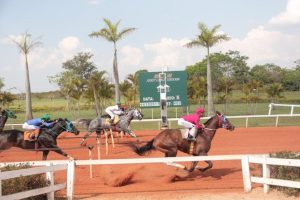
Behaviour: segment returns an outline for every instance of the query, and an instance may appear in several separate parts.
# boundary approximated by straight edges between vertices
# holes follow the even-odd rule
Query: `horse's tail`
[[[154,141],[154,139],[150,140],[152,141],[147,142],[144,146],[140,147],[135,146],[135,147],[134,151],[139,155],[144,155],[146,152],[151,150],[154,149],[153,143]]]

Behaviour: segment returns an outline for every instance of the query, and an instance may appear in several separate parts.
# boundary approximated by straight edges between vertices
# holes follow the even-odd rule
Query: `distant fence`
[[[299,109],[300,107],[300,105],[288,104],[280,104],[270,103],[268,107],[269,107],[269,110],[268,115],[271,115],[271,113],[274,107],[289,107],[291,108],[290,115],[294,115],[294,108],[298,107]]]
[[[68,164],[67,179],[67,199],[72,200],[74,195],[74,188],[75,166],[84,165],[100,165],[131,164],[139,164],[160,163],[177,162],[200,161],[205,161],[209,160],[213,161],[236,160],[241,160],[242,171],[244,187],[244,191],[247,192],[251,191],[252,187],[251,186],[252,182],[264,184],[264,191],[266,194],[269,190],[269,185],[274,185],[287,187],[300,188],[300,181],[292,181],[276,179],[271,179],[269,165],[276,165],[291,166],[300,167],[300,160],[293,159],[270,158],[265,153],[260,155],[232,155],[210,156],[199,156],[179,157],[157,158],[146,158],[124,159],[116,159],[94,160],[75,160],[68,161],[64,160],[54,161],[41,161],[23,162],[24,163],[34,166],[49,165],[54,165]],[[263,165],[263,173],[262,177],[257,177],[251,176],[250,169],[250,163],[259,163]],[[4,176],[0,175],[0,180],[11,178],[16,177],[23,174],[19,172],[16,171],[10,172],[11,177],[7,175]],[[0,167],[3,167],[7,165],[18,164],[22,164],[22,162],[14,162],[9,163],[0,163]],[[26,191],[27,196],[28,194],[36,195],[35,190],[31,191]],[[5,198],[8,199],[16,199],[14,198]],[[45,193],[49,191],[43,192]]]
[[[245,119],[245,127],[248,128],[249,124],[249,119],[258,118],[274,118],[274,126],[277,127],[279,123],[279,118],[282,117],[300,117],[300,114],[279,114],[275,115],[251,115],[233,116],[226,116],[227,118],[232,119]],[[140,121],[138,120],[132,120],[133,123],[140,123],[138,124],[145,122],[157,122],[158,124],[157,123],[158,131],[161,127],[161,119],[144,119]],[[7,124],[4,126],[14,129],[15,126],[22,126],[22,124]],[[178,121],[179,118],[169,118],[168,120],[169,122]],[[204,117],[200,119],[209,119],[209,117]],[[170,122],[169,124],[169,128],[172,128],[172,126]],[[299,124],[300,126],[300,123]]]

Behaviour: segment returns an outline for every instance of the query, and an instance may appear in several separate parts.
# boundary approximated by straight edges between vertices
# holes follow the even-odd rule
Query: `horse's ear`
[[[217,116],[218,115],[220,115],[222,114],[218,111],[216,111]]]

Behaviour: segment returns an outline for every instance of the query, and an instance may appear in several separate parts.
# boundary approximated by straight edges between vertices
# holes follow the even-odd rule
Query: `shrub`
[[[274,178],[279,179],[296,181],[300,181],[300,167],[279,166],[271,166],[271,177]],[[292,152],[282,151],[284,152],[279,152],[272,154],[271,153],[271,157],[277,158],[294,159],[300,159],[300,152],[296,153],[297,152]],[[271,186],[271,187],[283,192],[284,193],[290,196],[299,196],[300,192],[300,189],[295,188],[291,188],[278,186]]]

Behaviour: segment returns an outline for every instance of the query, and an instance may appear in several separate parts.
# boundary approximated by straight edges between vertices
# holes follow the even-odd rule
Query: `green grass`
[[[83,101],[81,102],[80,107],[81,107],[80,112],[76,111],[76,105],[72,104],[72,111],[66,111],[66,100],[63,98],[56,99],[44,98],[32,98],[33,112],[33,117],[40,117],[45,113],[49,113],[52,118],[67,118],[74,121],[79,118],[95,118],[96,114],[94,106]],[[215,104],[216,110],[221,112],[228,116],[255,115],[264,115],[268,114],[269,106],[268,108],[269,103],[265,101],[256,104],[236,103],[228,103],[225,109],[225,104]],[[17,119],[9,119],[7,124],[13,124],[11,123],[19,124],[25,121],[25,100],[17,100],[9,106],[9,109],[15,111],[18,117]],[[187,108],[180,107],[176,108],[172,107],[168,107],[168,118],[178,118],[188,113],[193,113],[196,107],[200,105],[191,105]],[[274,126],[275,122],[275,118],[250,118],[248,124],[249,127],[258,126]],[[282,94],[286,97],[276,103],[283,103],[300,104],[300,94],[299,90],[294,92],[286,92]],[[142,110],[145,119],[160,119],[160,112],[159,108],[143,108]],[[142,127],[140,123],[134,123],[130,126],[133,130],[137,130],[141,127],[144,129],[158,129],[158,122],[144,122]],[[294,125],[299,125],[299,119],[295,118],[286,118],[280,117],[279,122],[279,126]],[[272,110],[272,114],[289,114],[291,108],[287,107],[277,107]],[[234,91],[231,97],[231,102],[237,102],[244,94],[238,91]],[[237,127],[245,127],[245,119],[230,119]],[[300,108],[294,108],[294,114],[300,114]],[[177,128],[176,122],[171,122],[171,127]],[[268,98],[263,93],[260,97],[265,100]]]

